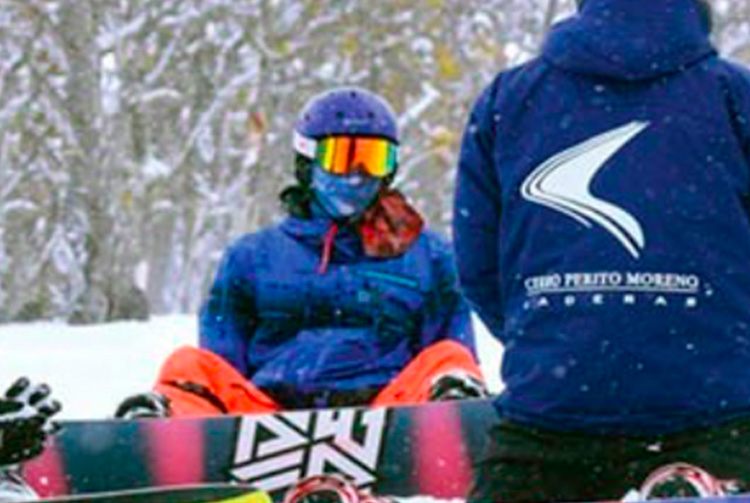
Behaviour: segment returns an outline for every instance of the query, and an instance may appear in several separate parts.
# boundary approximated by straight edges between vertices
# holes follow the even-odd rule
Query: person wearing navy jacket
[[[665,494],[702,495],[749,489],[750,477],[750,79],[747,70],[718,56],[710,42],[711,12],[709,3],[696,0],[586,0],[575,15],[551,28],[540,55],[526,64],[501,72],[480,96],[472,112],[461,149],[454,212],[454,240],[461,284],[467,299],[504,347],[502,375],[506,387],[495,403],[500,418],[477,470],[470,502],[616,500],[648,479],[641,496]]]
[[[116,412],[118,417],[175,416],[268,412],[277,410],[359,405],[391,405],[484,395],[484,385],[476,359],[469,308],[459,292],[451,246],[440,236],[424,228],[422,218],[401,193],[389,187],[398,167],[398,136],[396,118],[384,99],[361,88],[338,88],[313,98],[301,112],[294,131],[297,182],[280,195],[289,215],[280,223],[238,238],[226,251],[200,315],[200,348],[187,347],[177,350],[163,366],[154,391],[127,399]]]

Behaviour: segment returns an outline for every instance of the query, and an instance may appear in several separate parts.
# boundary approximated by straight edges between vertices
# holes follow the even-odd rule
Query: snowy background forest
[[[551,22],[571,12],[573,0],[385,0],[0,0],[0,323],[50,319],[89,324],[122,319],[142,319],[155,314],[195,312],[224,246],[240,233],[255,230],[279,217],[278,191],[291,180],[290,130],[297,111],[309,96],[338,84],[357,84],[383,93],[398,111],[404,146],[399,186],[413,198],[433,227],[448,232],[455,158],[468,107],[497,71],[533,56]],[[716,43],[729,57],[750,63],[750,1],[716,0]]]

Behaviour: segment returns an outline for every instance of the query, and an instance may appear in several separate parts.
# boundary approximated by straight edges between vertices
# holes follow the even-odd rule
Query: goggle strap
[[[295,130],[293,137],[293,145],[296,152],[310,159],[315,159],[317,154],[318,142],[311,138],[302,135]]]

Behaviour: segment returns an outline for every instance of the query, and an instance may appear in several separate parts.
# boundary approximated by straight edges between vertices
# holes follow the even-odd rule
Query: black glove
[[[124,419],[155,418],[163,418],[171,416],[171,409],[169,399],[165,396],[159,393],[153,392],[147,392],[134,395],[127,398],[119,405],[115,413],[115,418]]]
[[[430,390],[430,401],[443,401],[487,397],[488,393],[483,381],[465,371],[457,370],[444,373],[436,377],[433,381]]]
[[[4,396],[0,397],[0,466],[12,464],[30,459],[42,452],[47,435],[53,433],[57,430],[57,425],[49,419],[61,410],[60,402],[50,399],[50,388],[45,384],[33,384],[26,378],[20,378],[7,390]]]

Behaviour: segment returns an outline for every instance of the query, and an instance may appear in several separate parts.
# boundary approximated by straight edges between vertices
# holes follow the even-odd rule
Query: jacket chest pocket
[[[417,281],[407,277],[343,269],[339,271],[331,271],[325,275],[300,275],[288,281],[258,281],[256,298],[259,321],[268,327],[273,326],[279,329],[306,329],[328,327],[372,328],[378,336],[387,338],[400,337],[414,333],[420,323],[425,300]]]

